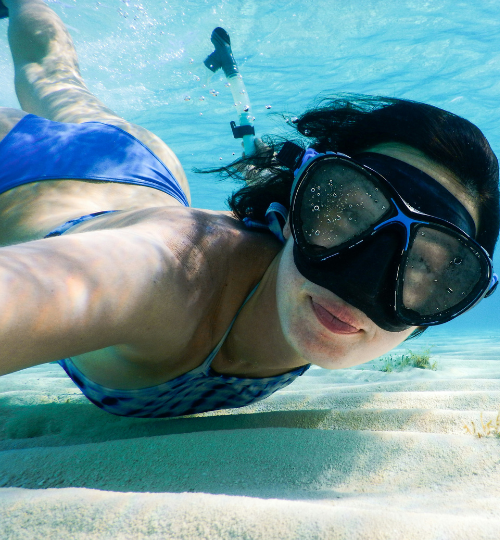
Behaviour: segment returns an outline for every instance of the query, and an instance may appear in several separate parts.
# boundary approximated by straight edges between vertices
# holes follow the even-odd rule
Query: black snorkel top
[[[204,61],[205,66],[214,73],[222,68],[227,79],[236,76],[239,72],[237,65],[232,53],[230,38],[227,32],[222,27],[218,27],[213,30],[211,37],[211,41],[215,48],[215,49]]]

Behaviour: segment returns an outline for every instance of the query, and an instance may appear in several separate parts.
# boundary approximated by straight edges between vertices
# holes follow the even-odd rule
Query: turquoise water
[[[82,72],[91,90],[120,115],[155,132],[172,147],[183,163],[191,183],[194,206],[223,210],[226,197],[237,186],[194,174],[191,168],[215,166],[231,161],[241,150],[238,142],[232,139],[228,123],[236,118],[230,92],[220,74],[211,74],[201,63],[211,51],[210,34],[215,26],[223,26],[231,35],[234,53],[239,63],[252,103],[258,134],[283,133],[285,124],[279,115],[294,116],[316,101],[318,94],[325,96],[334,92],[353,92],[394,96],[424,101],[468,118],[483,130],[496,153],[500,153],[499,107],[500,83],[500,7],[497,1],[479,0],[475,2],[398,0],[314,1],[286,1],[272,4],[261,0],[181,1],[118,1],[64,0],[49,3],[69,27],[79,54]],[[442,340],[480,332],[493,343],[500,325],[500,292],[474,310],[438,330],[430,330],[427,340]],[[6,40],[7,23],[0,23],[0,68],[2,87],[0,105],[18,107],[12,82],[13,73]],[[496,255],[496,267],[500,270],[500,257]]]

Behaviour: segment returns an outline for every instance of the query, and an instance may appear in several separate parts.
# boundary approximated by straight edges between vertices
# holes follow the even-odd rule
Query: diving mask
[[[297,167],[291,196],[290,223],[294,242],[294,260],[298,270],[306,279],[327,289],[363,312],[384,330],[395,332],[402,331],[412,326],[430,326],[444,323],[467,311],[495,289],[498,280],[487,252],[474,240],[475,226],[471,216],[460,202],[436,180],[409,164],[379,153],[362,153],[354,159],[339,153],[320,154],[312,149],[295,151],[295,162],[290,168]],[[284,164],[293,153],[292,143],[285,143],[284,152],[277,156]]]

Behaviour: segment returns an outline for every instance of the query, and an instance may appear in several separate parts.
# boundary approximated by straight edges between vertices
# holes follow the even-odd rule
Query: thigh
[[[172,172],[190,200],[190,194],[186,175],[175,153],[158,137],[144,128],[128,122],[107,107],[89,91],[81,75],[76,52],[70,35],[59,17],[40,0],[26,0],[17,8],[10,11],[9,30],[9,41],[14,62],[16,93],[24,111],[48,118],[53,121],[75,123],[97,121],[118,126],[138,139],[150,149]]]

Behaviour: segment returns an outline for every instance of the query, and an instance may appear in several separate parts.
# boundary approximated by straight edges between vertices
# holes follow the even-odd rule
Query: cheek
[[[356,365],[364,363],[386,354],[396,347],[402,344],[408,336],[412,333],[415,328],[411,328],[402,332],[389,332],[384,330],[379,327],[375,327],[374,333],[360,352],[359,357],[359,361],[356,361],[350,365]]]
[[[307,286],[308,282],[297,270],[293,260],[293,240],[288,240],[281,255],[278,270],[276,287],[277,309],[283,337],[289,346],[294,350],[295,354],[309,361],[311,349],[314,344],[316,337],[311,325],[313,313],[310,309],[309,297],[307,293]]]
[[[276,292],[277,298],[277,306],[279,318],[285,337],[292,331],[293,319],[297,319],[299,299],[304,281],[304,279],[298,272],[293,261],[293,241],[289,240],[283,250],[279,263],[277,278]]]

